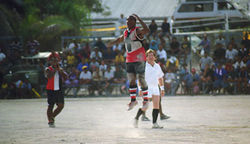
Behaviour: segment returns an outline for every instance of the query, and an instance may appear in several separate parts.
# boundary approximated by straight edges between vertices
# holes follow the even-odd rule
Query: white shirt
[[[113,78],[114,78],[114,72],[112,71],[108,72],[107,70],[104,74],[104,77],[109,80]]]
[[[230,52],[230,50],[226,50],[225,58],[228,59],[232,59],[232,61],[235,57],[236,55],[237,57],[238,51],[236,49],[232,49]]]
[[[164,75],[164,73],[163,73],[161,68],[159,64],[155,63],[154,64],[153,66],[147,62],[146,61],[145,75],[145,79],[147,83],[148,86],[151,87],[158,87],[158,83],[159,83],[158,79],[163,77]]]
[[[79,80],[80,79],[91,79],[92,77],[90,70],[89,72],[88,70],[86,74],[83,70],[80,74]]]
[[[163,60],[167,61],[167,55],[166,51],[162,49],[161,51],[159,50],[157,50],[157,54],[160,60],[161,59],[165,59]]]

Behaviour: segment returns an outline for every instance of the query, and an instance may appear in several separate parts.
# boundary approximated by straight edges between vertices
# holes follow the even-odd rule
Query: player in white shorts
[[[149,49],[146,53],[146,60],[147,58],[145,73],[145,79],[148,85],[148,98],[149,96],[152,100],[153,104],[152,118],[153,116],[153,127],[151,128],[164,128],[157,124],[157,120],[159,112],[160,97],[165,95],[164,86],[164,80],[163,78],[164,74],[161,69],[160,65],[155,62],[156,58],[156,54],[154,50]],[[139,113],[136,114],[134,126],[137,127],[138,127],[138,120],[141,114]],[[160,88],[162,90],[159,90],[159,86]]]

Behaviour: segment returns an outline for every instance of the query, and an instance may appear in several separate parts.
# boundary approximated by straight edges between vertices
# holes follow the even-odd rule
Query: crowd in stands
[[[242,38],[242,41],[235,41],[233,37],[227,42],[222,34],[213,42],[210,41],[208,36],[205,33],[198,47],[201,48],[192,56],[196,55],[199,56],[199,66],[195,66],[191,65],[191,44],[188,36],[177,37],[170,34],[170,25],[165,18],[160,29],[153,19],[152,22],[149,26],[150,32],[142,42],[145,50],[152,49],[156,51],[158,59],[157,61],[160,65],[164,73],[166,95],[176,95],[177,91],[180,90],[182,94],[198,95],[199,94],[249,94],[250,82],[250,41],[247,36]],[[83,86],[87,87],[88,92],[91,96],[95,94],[102,95],[107,95],[111,94],[115,86],[119,86],[120,92],[122,93],[126,93],[127,84],[125,60],[126,52],[124,44],[119,44],[112,47],[107,47],[108,42],[104,42],[100,36],[95,42],[83,42],[75,40],[65,43],[63,52],[58,54],[54,53],[61,58],[61,65],[67,72],[70,78],[64,82],[65,87],[69,89],[75,89],[76,94],[81,88]],[[29,54],[34,54],[38,51],[35,47],[39,45],[37,41],[36,45],[30,44]],[[0,55],[0,64],[7,57],[1,50]],[[2,82],[1,87],[4,88],[4,82]],[[15,44],[14,48],[20,44]],[[16,51],[10,54],[16,54]]]

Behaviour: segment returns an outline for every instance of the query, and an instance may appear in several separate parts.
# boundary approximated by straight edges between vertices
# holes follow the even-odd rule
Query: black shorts
[[[47,90],[47,101],[49,105],[52,105],[60,103],[60,104],[64,104],[64,99],[63,92],[60,90],[55,91],[53,90]]]
[[[145,62],[144,61],[142,62],[138,62],[126,63],[126,67],[127,73],[141,74],[145,73]]]

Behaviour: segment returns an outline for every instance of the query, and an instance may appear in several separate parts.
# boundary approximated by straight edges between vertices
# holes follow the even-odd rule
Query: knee
[[[57,105],[59,109],[63,109],[64,108],[64,104],[59,104]]]

